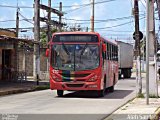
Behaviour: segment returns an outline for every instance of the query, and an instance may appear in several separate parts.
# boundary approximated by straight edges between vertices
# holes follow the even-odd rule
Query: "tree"
[[[42,47],[47,47],[48,40],[47,35],[47,30],[46,29],[42,29],[40,33],[40,40],[42,44]],[[51,34],[52,37],[53,32],[54,33],[58,31],[56,28],[52,28],[51,31],[52,34]]]
[[[82,31],[82,27],[80,25],[76,25],[76,23],[72,28],[71,26],[69,31]]]
[[[140,41],[141,55],[141,59],[143,56],[143,54],[145,59],[146,55],[146,35],[145,37],[144,35],[143,40]],[[154,35],[156,36],[155,39],[156,43],[155,41],[155,50],[156,48],[155,52],[157,52],[159,49],[160,51],[160,47],[158,34]]]

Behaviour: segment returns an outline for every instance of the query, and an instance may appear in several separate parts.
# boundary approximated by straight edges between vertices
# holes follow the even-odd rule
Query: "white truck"
[[[131,72],[132,74],[131,70],[133,66],[133,46],[131,44],[120,41],[117,41],[118,47],[118,55],[119,71],[119,78],[121,78],[123,74],[123,78],[130,78],[131,76]]]

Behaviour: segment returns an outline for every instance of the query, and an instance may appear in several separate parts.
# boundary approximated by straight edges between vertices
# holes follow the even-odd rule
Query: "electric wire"
[[[24,20],[34,25],[35,24],[30,21],[24,16],[19,12],[19,15],[24,18]]]

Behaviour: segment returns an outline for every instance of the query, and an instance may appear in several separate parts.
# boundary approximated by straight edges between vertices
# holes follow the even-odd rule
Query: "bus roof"
[[[113,41],[106,39],[103,37],[97,32],[85,32],[79,31],[75,31],[73,32],[57,32],[52,34],[55,35],[63,35],[76,34],[81,34],[88,35],[88,34],[92,35],[96,35],[105,41],[111,44],[116,45],[117,45],[117,42],[115,41]]]
[[[117,44],[116,40],[114,40],[112,41],[103,37],[100,38],[107,42],[114,45],[118,45]]]
[[[62,34],[62,35],[71,34],[88,34],[99,35],[99,33],[95,32],[86,32],[76,31],[74,32],[61,32],[53,33],[53,35],[57,35]]]

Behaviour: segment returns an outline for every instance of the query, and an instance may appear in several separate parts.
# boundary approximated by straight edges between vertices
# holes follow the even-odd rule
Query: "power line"
[[[106,31],[118,33],[130,33],[134,31],[117,31],[113,30],[109,29],[111,30],[100,30],[102,31]],[[142,32],[143,32],[143,31],[142,30]]]
[[[100,1],[95,3],[95,4],[99,4],[113,1],[117,1],[115,0],[103,0],[105,1]],[[4,7],[13,8],[17,8],[17,6],[6,5],[0,5],[0,7]],[[33,9],[35,7],[29,6],[18,6],[20,8],[32,8]],[[88,4],[83,4],[77,6],[82,7],[83,7],[91,5],[90,4],[89,2]],[[63,8],[70,8],[75,6],[63,6]],[[59,8],[59,6],[54,6],[54,8]]]
[[[0,5],[0,7],[4,7],[13,8],[17,8],[17,6],[13,6],[7,5]],[[20,8],[32,8],[34,7],[28,6],[18,6]]]
[[[140,0],[141,3],[146,10],[146,7],[142,1],[143,0]]]
[[[64,12],[68,13],[67,14],[82,8],[85,7],[90,6],[92,4],[90,3],[86,4],[77,5],[79,6],[79,7],[75,9],[72,9]],[[115,1],[117,0],[105,0],[103,1],[95,2],[95,5],[109,2]],[[68,7],[72,7],[74,6],[70,6]]]
[[[111,19],[103,20],[95,20],[95,23],[102,23],[106,22],[115,21],[125,20],[133,18],[133,16],[127,16],[129,17],[124,17]],[[88,19],[87,22],[83,22],[79,23],[77,22],[77,24],[89,24],[90,23]],[[76,20],[74,21],[79,21],[80,20]],[[68,20],[68,19],[67,18],[67,20]],[[132,21],[133,23],[133,20]]]
[[[128,19],[133,18],[133,16],[124,16],[126,17],[121,17],[109,19],[103,20],[93,20],[96,22],[103,22],[114,21]],[[64,18],[62,19],[67,20],[80,21],[85,21],[83,22],[87,21],[91,21],[89,20],[82,20],[72,19]],[[145,14],[140,14],[140,16],[145,16]],[[54,18],[59,18],[57,17],[51,17]]]
[[[134,21],[131,21],[127,22],[113,26],[109,27],[97,28],[94,29],[104,29],[117,27],[121,26],[132,23]],[[144,17],[142,18],[140,18],[140,20],[146,18]]]
[[[32,24],[35,24],[30,21],[24,16],[19,12],[19,15],[24,18],[24,20]]]
[[[94,29],[98,30],[102,30],[110,28],[113,28],[125,25],[132,23],[134,22],[132,21],[128,21],[130,22],[127,22],[113,26],[108,27],[96,28]],[[145,18],[146,17],[142,17],[142,18],[139,19],[141,20]],[[82,29],[86,29],[86,27],[81,27]],[[90,29],[90,28],[89,27],[89,29]]]
[[[110,28],[118,27],[121,26],[132,23],[134,21],[131,21],[127,22],[113,26],[100,28],[94,28],[97,29],[102,30]],[[33,29],[33,27],[28,27],[26,28],[18,28],[21,29]],[[145,18],[146,17],[142,17],[142,18],[139,19],[141,20]],[[16,29],[14,28],[5,28],[8,29]],[[42,27],[45,28],[47,27]],[[81,27],[84,28],[86,27]],[[26,20],[25,18],[24,20]],[[129,32],[128,30],[127,32]],[[24,17],[24,16],[23,15],[23,17]]]
[[[13,22],[17,20],[3,20],[1,21],[0,22]],[[22,19],[20,20],[19,21],[31,20],[30,21],[33,19]]]

